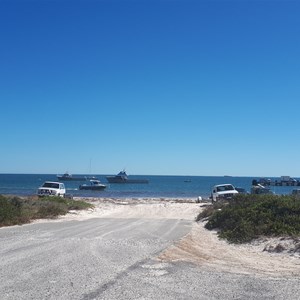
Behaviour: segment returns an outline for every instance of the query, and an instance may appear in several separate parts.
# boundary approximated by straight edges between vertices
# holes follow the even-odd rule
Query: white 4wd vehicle
[[[54,182],[46,181],[38,190],[37,194],[39,195],[37,196],[58,196],[65,197],[66,191],[64,184],[59,182]]]
[[[227,200],[232,199],[232,197],[236,194],[238,194],[238,192],[233,185],[229,184],[219,184],[221,185],[216,185],[213,187],[211,197],[213,202],[220,200]]]

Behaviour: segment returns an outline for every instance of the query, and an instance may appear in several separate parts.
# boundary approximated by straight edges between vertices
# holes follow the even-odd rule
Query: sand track
[[[159,255],[158,259],[166,262],[187,261],[209,269],[240,274],[256,274],[257,276],[286,277],[296,277],[300,276],[300,263],[299,252],[295,252],[289,251],[289,247],[293,247],[293,241],[287,239],[283,241],[279,239],[265,239],[259,242],[243,245],[234,245],[219,239],[216,232],[205,230],[203,222],[193,222],[190,233],[175,244],[164,251]],[[87,211],[73,211],[55,221],[84,220],[91,218],[129,218],[172,219],[184,219],[194,221],[199,212],[203,209],[204,205],[195,202],[195,199],[117,199],[89,198],[84,200],[88,201],[95,205],[95,208]],[[270,253],[264,250],[266,247],[273,248],[280,243],[285,243],[286,251],[279,253]]]

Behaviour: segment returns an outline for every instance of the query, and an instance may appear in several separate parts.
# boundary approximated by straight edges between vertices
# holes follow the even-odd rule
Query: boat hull
[[[102,190],[106,188],[106,187],[105,185],[99,186],[88,186],[82,185],[78,188],[81,190]]]
[[[71,177],[57,176],[58,180],[63,181],[85,181],[88,179],[85,177]]]
[[[148,184],[149,182],[148,180],[138,179],[131,179],[117,178],[113,176],[107,176],[106,178],[109,183],[127,184]]]

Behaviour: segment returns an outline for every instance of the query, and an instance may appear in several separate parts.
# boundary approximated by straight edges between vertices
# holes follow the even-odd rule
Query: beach
[[[189,233],[159,254],[156,259],[162,262],[187,262],[192,263],[206,269],[239,274],[274,277],[282,277],[286,278],[297,277],[300,275],[299,243],[293,239],[281,237],[279,238],[262,238],[251,243],[240,245],[229,244],[224,240],[219,239],[216,231],[209,231],[204,228],[205,222],[196,222],[195,220],[198,214],[210,203],[208,202],[197,203],[197,199],[193,198],[124,198],[120,199],[114,198],[77,198],[91,203],[96,207],[85,211],[71,211],[66,215],[51,221],[54,222],[81,221],[93,218],[114,218],[118,219],[122,218],[151,219],[176,219],[194,221]],[[39,220],[35,222],[46,222],[50,220]],[[280,247],[281,251],[277,251]]]
[[[94,208],[84,211],[71,211],[66,215],[50,220],[38,220],[26,225],[4,227],[0,230],[2,243],[0,253],[2,258],[0,268],[2,298],[7,300],[24,299],[143,299],[151,300],[160,299],[227,299],[299,299],[299,290],[300,260],[297,251],[292,251],[292,240],[284,239],[265,239],[242,245],[234,245],[218,238],[216,231],[205,230],[205,222],[195,222],[197,214],[211,203],[207,202],[197,203],[196,199],[164,198],[79,198],[94,204]],[[287,249],[278,253],[263,250],[270,247]],[[277,247],[278,243],[284,246]]]

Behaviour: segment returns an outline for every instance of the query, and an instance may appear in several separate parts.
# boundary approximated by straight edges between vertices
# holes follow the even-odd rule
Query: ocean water
[[[98,178],[101,182],[107,185],[106,189],[102,191],[87,191],[79,190],[79,185],[87,182],[71,181],[64,181],[68,193],[76,197],[98,197],[121,198],[196,198],[200,196],[204,198],[208,198],[212,187],[217,184],[229,183],[235,186],[244,188],[250,192],[252,180],[259,178],[251,177],[200,176],[136,176],[130,176],[130,178],[149,179],[149,184],[109,184],[106,180],[105,175],[92,175]],[[36,194],[38,188],[42,185],[44,181],[57,181],[56,175],[52,174],[0,174],[0,194],[11,194],[21,196],[32,195]],[[290,194],[294,187],[286,187],[272,186],[271,189],[275,194]]]

